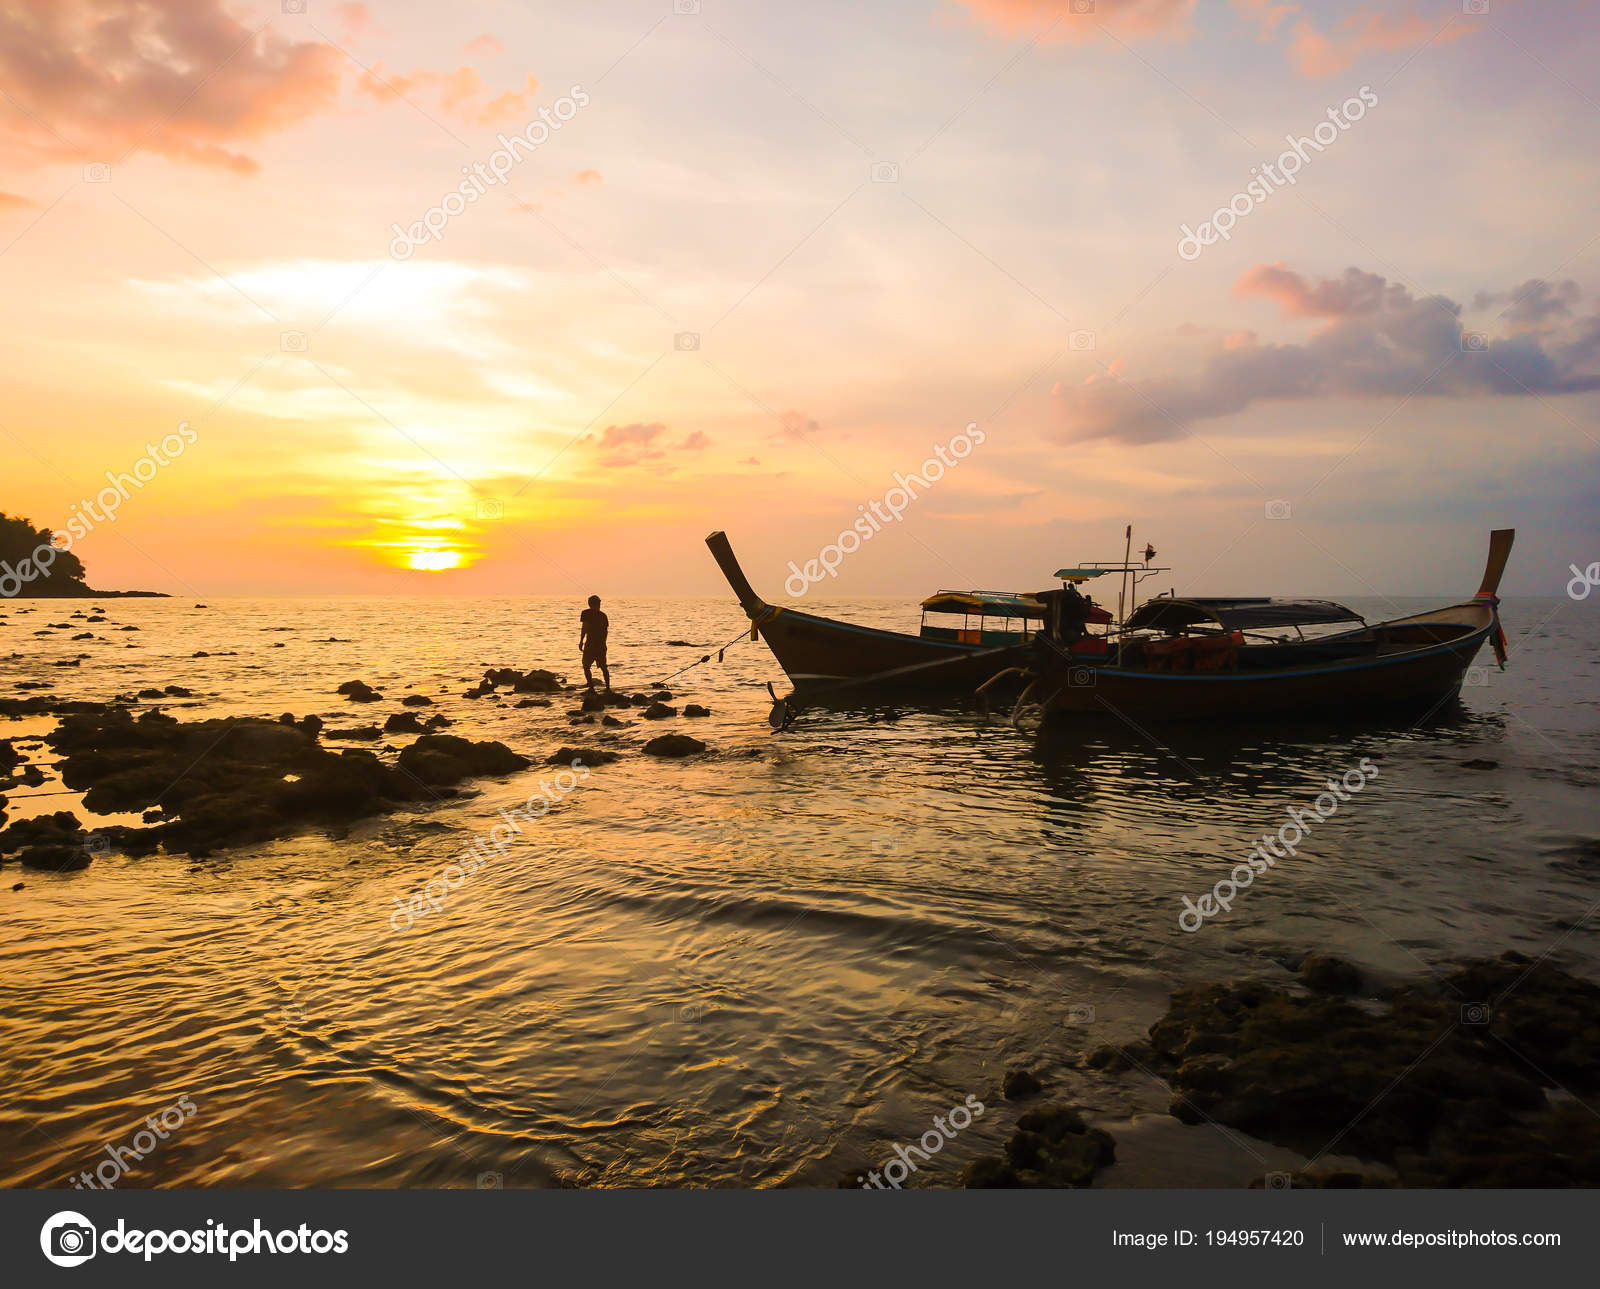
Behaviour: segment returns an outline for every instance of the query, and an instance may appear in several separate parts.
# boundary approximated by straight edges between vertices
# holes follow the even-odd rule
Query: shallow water
[[[1177,986],[1250,974],[1287,979],[1276,960],[1314,948],[1350,956],[1379,978],[1419,975],[1452,958],[1519,947],[1600,975],[1592,909],[1600,893],[1600,609],[1564,600],[1509,600],[1502,608],[1513,656],[1504,674],[1483,657],[1459,705],[1430,722],[1131,729],[1116,722],[1027,733],[971,710],[812,709],[787,733],[769,731],[764,681],[782,678],[765,646],[744,640],[669,686],[714,713],[610,732],[624,759],[599,769],[409,929],[395,910],[552,775],[547,769],[476,783],[479,794],[204,859],[106,856],[75,875],[4,870],[0,1009],[7,1097],[0,1111],[0,1178],[8,1185],[64,1185],[185,1095],[196,1113],[131,1167],[118,1186],[830,1185],[875,1165],[973,1093],[987,1110],[916,1173],[912,1185],[950,1185],[965,1162],[1003,1143],[1017,1112],[996,1093],[1005,1066],[1025,1063],[1101,1123],[1130,1126],[1111,1184],[1239,1184],[1285,1153],[1144,1117],[1168,1100],[1152,1076],[1087,1074],[1070,1063],[1087,1049],[1141,1035]],[[533,710],[459,695],[487,666],[548,666],[576,677],[577,606],[561,600],[102,601],[111,622],[85,627],[90,602],[18,601],[0,605],[5,684],[44,680],[61,696],[97,699],[176,682],[196,693],[165,708],[181,718],[316,711],[336,727],[381,720],[406,692],[427,693],[465,736],[496,738],[539,760],[562,744],[597,744],[597,730],[567,728],[568,701]],[[727,600],[608,601],[616,685],[638,690],[688,662],[739,633],[743,618]],[[1196,934],[1179,930],[1179,912],[1362,757],[1380,773]],[[915,609],[880,600],[805,606],[852,620],[914,629]],[[636,754],[645,739],[675,728],[711,743],[707,757],[663,763]],[[11,794],[11,816],[81,806],[55,781]],[[352,677],[385,688],[388,701],[360,707],[333,692]],[[0,722],[0,738],[44,732],[51,721]],[[1429,605],[1352,602],[1375,618]]]

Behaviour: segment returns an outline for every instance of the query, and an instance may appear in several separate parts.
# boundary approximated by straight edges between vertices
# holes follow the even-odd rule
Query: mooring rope
[[[712,654],[708,653],[681,668],[661,681],[653,683],[658,687],[665,687],[667,683],[690,669],[710,661]],[[733,638],[716,650],[716,655],[719,662],[723,661],[723,656],[727,649],[752,635],[750,628],[746,628]]]

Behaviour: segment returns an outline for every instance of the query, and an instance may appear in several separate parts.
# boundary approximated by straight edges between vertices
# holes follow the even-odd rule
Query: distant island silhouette
[[[46,598],[168,598],[168,593],[142,590],[118,591],[100,590],[87,586],[84,564],[71,550],[55,545],[55,534],[49,529],[34,526],[29,520],[0,512],[0,599]]]

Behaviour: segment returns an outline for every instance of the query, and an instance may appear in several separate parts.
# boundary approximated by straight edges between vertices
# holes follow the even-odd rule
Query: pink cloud
[[[238,148],[317,115],[332,105],[339,90],[342,56],[327,44],[298,41],[270,27],[257,33],[227,14],[221,0],[149,0],[117,8],[91,0],[0,0],[0,77],[11,103],[0,105],[0,156],[12,165],[68,161],[116,161],[129,152],[144,151],[178,161],[253,174],[260,166]]]
[[[1272,39],[1282,21],[1299,10],[1297,5],[1290,3],[1281,3],[1277,0],[1233,0],[1234,9],[1258,25],[1258,39],[1265,41]]]
[[[340,4],[336,11],[345,32],[350,35],[357,35],[373,29],[374,25],[370,9],[365,3],[353,2]]]
[[[38,203],[22,196],[0,191],[0,212],[4,212],[19,209],[36,207]]]
[[[1278,262],[1258,265],[1246,271],[1234,284],[1234,293],[1242,297],[1262,296],[1278,303],[1283,316],[1305,318],[1337,318],[1376,312],[1384,306],[1386,295],[1404,294],[1404,288],[1398,283],[1388,285],[1382,276],[1350,267],[1339,277],[1313,282]]]
[[[1324,78],[1345,71],[1365,52],[1390,52],[1419,47],[1430,42],[1441,44],[1450,42],[1469,34],[1475,29],[1472,25],[1438,18],[1426,19],[1416,14],[1396,15],[1379,10],[1350,14],[1332,34],[1319,31],[1307,20],[1295,25],[1288,52],[1291,62],[1304,75],[1311,78]]]
[[[495,56],[504,52],[504,46],[497,38],[489,34],[483,34],[466,43],[463,47],[463,52],[469,55]]]
[[[599,186],[602,182],[602,174],[596,169],[585,169],[574,175],[574,181],[578,184],[584,186]]]
[[[601,434],[597,446],[599,464],[608,468],[624,468],[656,463],[652,468],[659,474],[671,473],[674,467],[664,464],[669,452],[700,451],[710,446],[711,441],[702,431],[694,431],[678,442],[670,444],[665,441],[669,426],[660,422],[607,426]]]
[[[800,411],[791,410],[783,413],[780,418],[782,433],[789,436],[803,438],[818,432],[821,428],[818,422]]]
[[[1082,12],[1079,0],[958,0],[978,21],[1012,35],[1036,35],[1049,42],[1080,42],[1096,38],[1104,31],[1132,38],[1187,35],[1197,0],[1096,0],[1091,12]]]
[[[1376,274],[1350,268],[1341,277],[1312,280],[1277,264],[1258,266],[1239,280],[1238,293],[1276,300],[1286,316],[1327,320],[1304,344],[1262,344],[1246,334],[1212,352],[1198,370],[1133,379],[1113,371],[1053,390],[1060,439],[1106,438],[1136,444],[1181,438],[1195,422],[1233,416],[1260,402],[1364,398],[1552,396],[1600,391],[1600,315],[1574,317],[1577,290],[1535,279],[1511,293],[1522,309],[1537,315],[1544,330],[1533,335],[1507,313],[1510,335],[1496,336],[1463,330],[1460,305],[1442,296],[1420,297]],[[1479,299],[1503,299],[1500,293],[1486,292]]]
[[[484,103],[475,102],[487,95],[488,89],[480,73],[471,66],[463,65],[450,72],[420,70],[407,74],[386,74],[379,63],[360,77],[357,88],[380,102],[392,102],[401,97],[409,98],[425,92],[434,96],[444,112],[469,124],[486,125],[501,123],[523,112],[536,94],[540,82],[530,73],[523,91],[506,91]]]

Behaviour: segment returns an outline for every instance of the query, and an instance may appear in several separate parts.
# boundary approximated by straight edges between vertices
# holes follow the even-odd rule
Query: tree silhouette
[[[7,571],[14,572],[25,584],[20,594],[26,596],[72,596],[93,594],[85,583],[86,572],[80,559],[69,551],[56,548],[53,561],[46,557],[48,567],[41,571],[34,559],[39,548],[53,546],[53,534],[48,528],[35,528],[29,520],[0,512],[0,560],[6,568],[0,568],[0,576]],[[28,561],[28,570],[35,575],[30,579],[22,575],[24,561]]]

